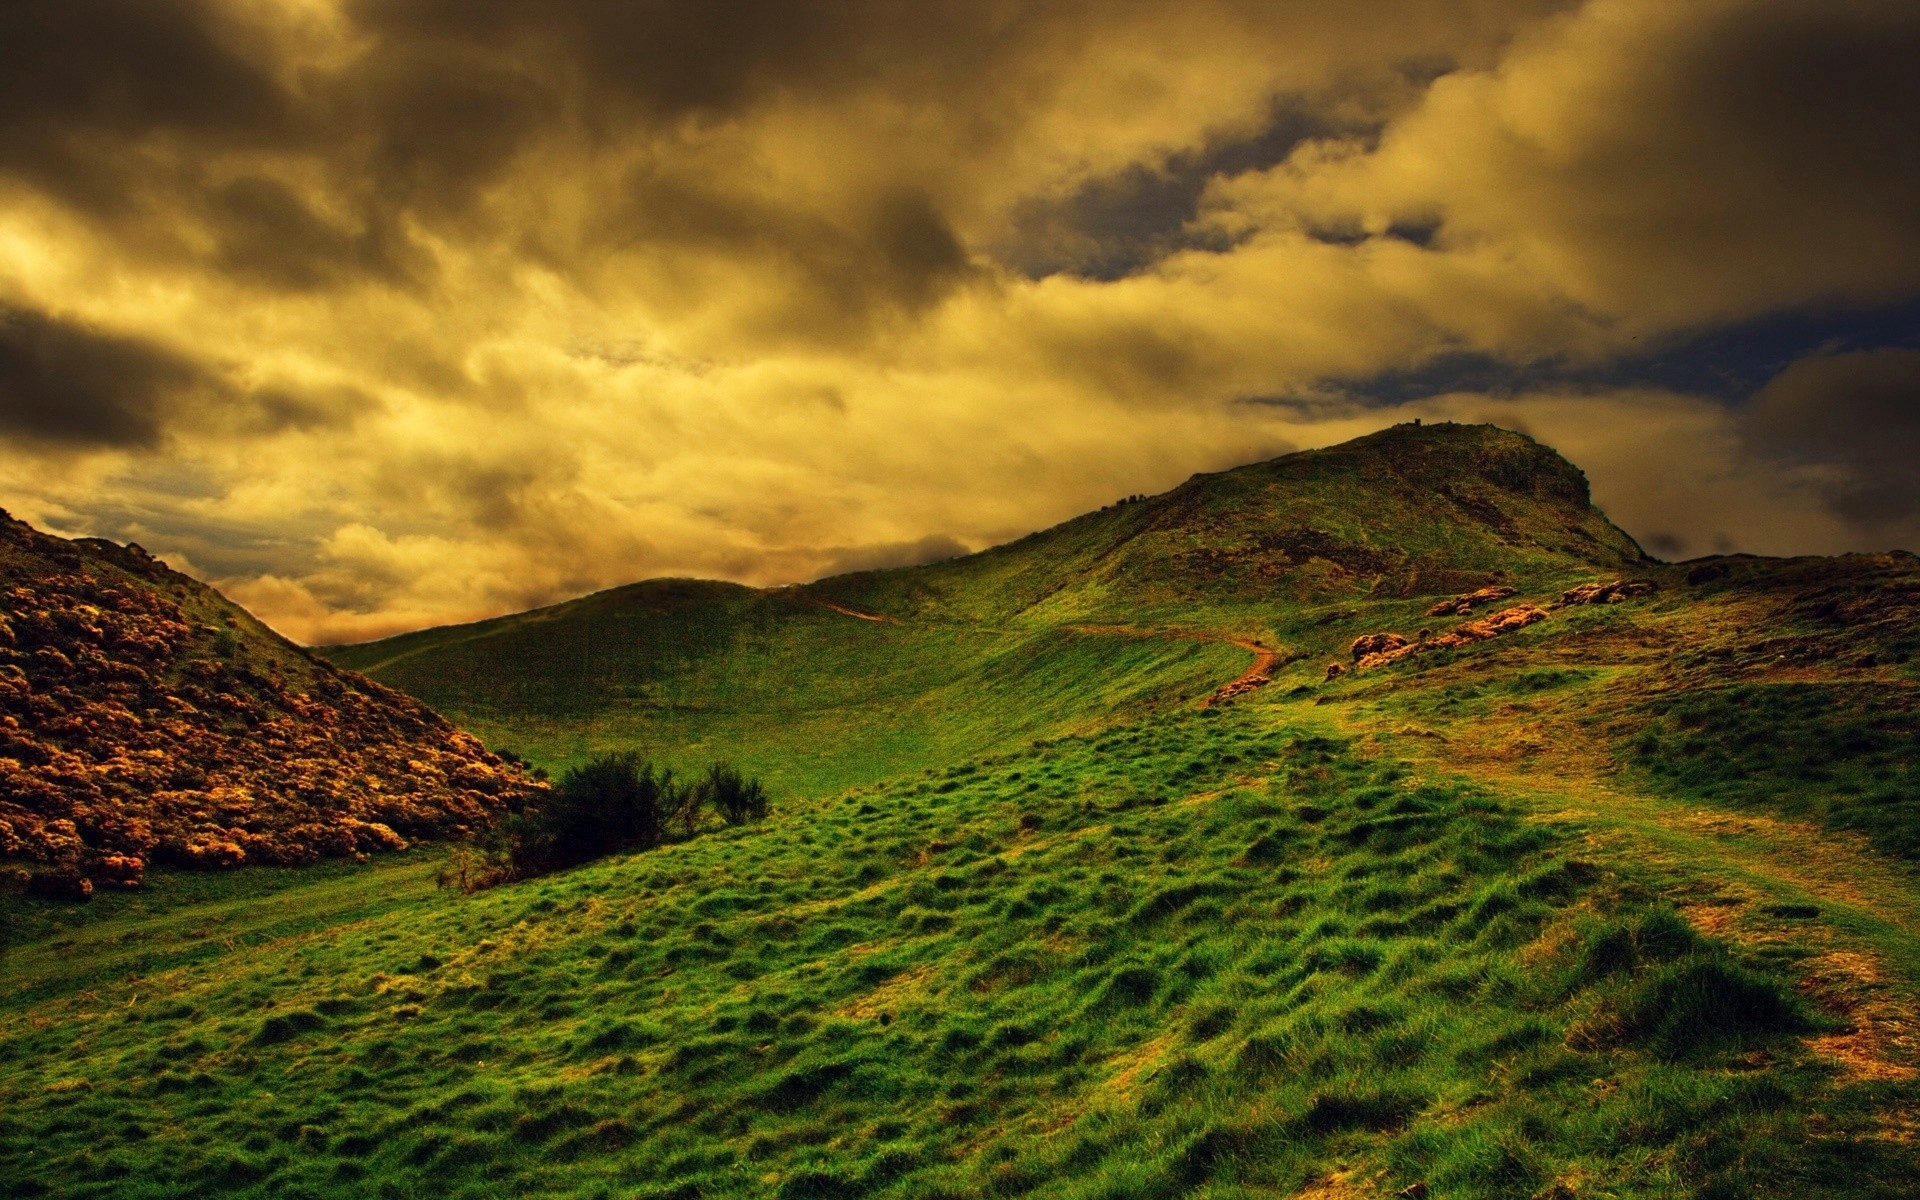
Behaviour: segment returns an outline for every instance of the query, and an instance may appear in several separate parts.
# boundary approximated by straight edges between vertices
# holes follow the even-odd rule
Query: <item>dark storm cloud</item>
[[[29,440],[85,447],[156,447],[175,412],[204,394],[222,390],[219,382],[195,364],[167,350],[138,339],[105,333],[34,311],[0,306],[0,432]]]
[[[379,412],[384,407],[378,400],[357,388],[336,385],[332,387],[299,389],[282,387],[262,389],[248,396],[238,410],[240,414],[239,431],[246,436],[269,437],[277,434],[343,428],[366,416]]]
[[[1789,367],[1759,392],[1745,415],[1745,431],[1757,451],[1779,461],[1833,469],[1837,474],[1822,481],[1821,490],[1837,514],[1869,529],[1912,518],[1920,512],[1920,350],[1887,348],[1871,351],[1811,357]]]
[[[274,179],[247,175],[212,190],[206,198],[215,233],[219,266],[239,277],[254,279],[272,288],[298,292],[321,288],[360,274],[401,282],[422,268],[419,253],[391,217],[370,211],[361,228],[344,227],[317,214],[296,192]]]
[[[527,64],[478,47],[449,44],[417,44],[384,41],[332,83],[336,119],[344,123],[341,137],[371,144],[364,167],[378,189],[377,201],[458,212],[468,207],[478,191],[504,174],[518,155],[559,122],[564,104],[553,83]]]
[[[858,87],[881,75],[904,77],[923,88],[959,70],[994,66],[993,49],[1018,39],[1023,27],[1041,23],[1031,9],[1017,16],[989,5],[940,3],[904,4],[889,0],[704,0],[390,0],[372,0],[351,6],[357,24],[384,40],[471,48],[553,63],[596,108],[632,108],[656,116],[733,115],[781,90],[837,91]],[[1050,22],[1069,18],[1081,4],[1052,4]]]
[[[125,205],[140,167],[116,152],[158,133],[186,134],[221,144],[257,143],[287,136],[291,114],[286,96],[213,5],[194,0],[12,0],[0,6],[0,169],[91,209],[115,209]]]
[[[1746,166],[1783,190],[1822,197],[1853,196],[1862,206],[1902,205],[1909,216],[1920,193],[1920,140],[1914,137],[1920,106],[1920,6],[1883,0],[1837,0],[1817,5],[1777,0],[1711,30],[1683,49],[1689,69],[1676,72],[1675,100],[1690,117],[1699,142],[1716,144],[1714,159],[1728,166]]]
[[[223,432],[246,439],[344,427],[381,407],[378,401],[357,388],[277,385],[250,390],[235,385],[222,370],[140,337],[108,331],[34,310],[0,305],[0,434],[35,443],[83,450],[160,448],[176,431]]]

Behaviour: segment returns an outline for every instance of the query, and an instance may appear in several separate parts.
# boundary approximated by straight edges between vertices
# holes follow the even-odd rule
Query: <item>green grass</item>
[[[556,773],[604,751],[637,746],[673,766],[692,768],[716,757],[729,757],[785,794],[819,795],[937,763],[953,762],[1003,746],[1176,706],[1240,672],[1251,658],[1244,649],[1194,639],[1126,637],[1050,629],[1020,633],[879,624],[814,608],[754,632],[731,654],[693,660],[666,676],[647,679],[645,697],[604,696],[584,712],[517,707],[512,695],[440,692],[441,684],[394,671],[382,676],[440,704],[491,745],[512,749]],[[498,665],[489,666],[484,645],[475,647],[474,675],[516,679],[521,663],[552,662],[555,656],[543,640],[513,638]]]
[[[1126,725],[917,775],[790,810],[772,822],[469,897],[426,889],[427,861],[318,877],[250,903],[241,894],[124,910],[9,953],[10,991],[0,1010],[0,1161],[16,1195],[1152,1196],[1286,1194],[1347,1164],[1386,1191],[1424,1180],[1441,1196],[1517,1196],[1604,1179],[1610,1195],[1902,1196],[1914,1164],[1907,1148],[1869,1138],[1876,1096],[1837,1088],[1794,1037],[1821,1024],[1766,961],[1699,937],[1631,877],[1584,859],[1579,843],[1471,784],[1419,773],[1251,706]],[[117,954],[108,971],[74,977],[67,961]],[[202,935],[217,912],[231,949]],[[171,958],[152,949],[180,943],[207,950]]]
[[[1636,771],[1658,786],[1724,806],[1769,809],[1836,828],[1865,832],[1883,851],[1908,859],[1920,859],[1920,715],[1897,704],[1890,706],[1884,687],[1804,682],[1773,682],[1698,689],[1649,702],[1647,722],[1624,748]]]

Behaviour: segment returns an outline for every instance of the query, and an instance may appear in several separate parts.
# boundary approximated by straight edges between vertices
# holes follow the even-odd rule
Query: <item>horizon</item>
[[[1396,0],[1385,16],[1319,3],[794,5],[732,0],[699,9],[556,0],[510,6],[357,0],[28,3],[0,14],[0,506],[53,533],[137,542],[305,644],[339,643],[544,606],[638,579],[683,576],[765,586],[974,552],[1134,493],[1415,419],[1485,421],[1535,436],[1587,472],[1597,505],[1659,558],[1870,551],[1920,545],[1920,338],[1919,12],[1904,1]]]

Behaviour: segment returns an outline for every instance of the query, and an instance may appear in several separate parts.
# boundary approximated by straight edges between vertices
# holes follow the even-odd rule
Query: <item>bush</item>
[[[724,762],[715,762],[698,782],[682,783],[671,769],[658,767],[634,751],[606,754],[566,771],[544,797],[504,823],[491,848],[484,853],[457,854],[441,877],[442,884],[472,891],[572,867],[613,853],[653,848],[670,835],[689,837],[698,832],[701,815],[709,805],[730,825],[766,817],[770,805],[763,785]]]
[[[768,814],[769,800],[760,781],[746,778],[730,763],[721,760],[710,766],[701,787],[716,813],[731,826],[762,819]]]
[[[1629,992],[1620,1007],[1621,1026],[1630,1039],[1647,1043],[1665,1057],[1675,1059],[1719,1049],[1742,1048],[1766,1037],[1807,1027],[1792,1001],[1773,981],[1714,955],[1693,955],[1658,970]]]
[[[569,867],[622,850],[650,848],[660,842],[666,818],[677,815],[687,800],[670,771],[660,770],[637,753],[629,751],[600,756],[582,766],[568,769],[545,799],[509,821],[510,855],[516,876],[523,877]]]

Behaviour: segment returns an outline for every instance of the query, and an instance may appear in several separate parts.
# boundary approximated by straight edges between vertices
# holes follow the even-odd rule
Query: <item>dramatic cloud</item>
[[[214,386],[208,376],[190,360],[135,338],[106,334],[41,313],[0,306],[0,430],[25,439],[98,446],[154,447],[171,412],[194,393]]]
[[[1745,418],[1748,435],[1762,455],[1822,469],[1821,488],[1834,512],[1850,521],[1870,527],[1909,523],[1920,514],[1920,350],[1891,349],[1817,356],[1799,361],[1772,380],[1756,397]]]
[[[1107,0],[777,3],[766,0],[16,0],[0,17],[0,504],[61,529],[138,540],[216,578],[295,637],[346,638],[503,611],[659,573],[783,581],[975,548],[1197,471],[1352,435],[1416,412],[1518,421],[1583,462],[1622,520],[1663,552],[1833,550],[1913,537],[1911,341],[1785,346],[1767,361],[1805,357],[1761,391],[1690,395],[1632,378],[1635,367],[1747,321],[1806,312],[1875,314],[1920,297],[1919,13],[1905,0],[1401,0],[1366,6],[1311,0]],[[1445,377],[1461,361],[1505,372],[1512,385],[1489,396]],[[1382,408],[1378,380],[1433,380]]]

